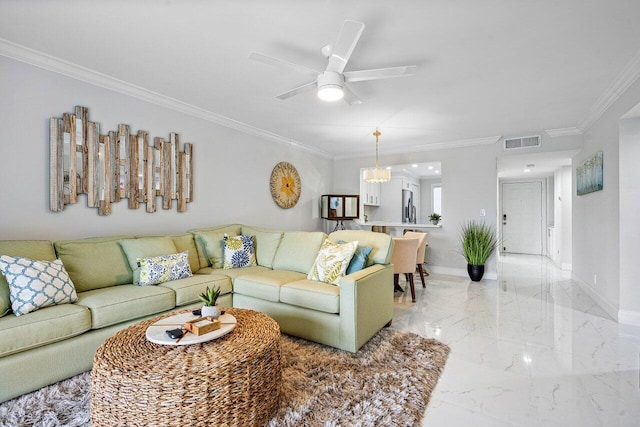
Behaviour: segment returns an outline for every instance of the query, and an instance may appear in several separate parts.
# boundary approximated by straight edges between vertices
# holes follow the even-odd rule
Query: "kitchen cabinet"
[[[365,181],[361,177],[360,188],[360,197],[364,205],[371,206],[380,206],[381,197],[380,183],[369,183]]]

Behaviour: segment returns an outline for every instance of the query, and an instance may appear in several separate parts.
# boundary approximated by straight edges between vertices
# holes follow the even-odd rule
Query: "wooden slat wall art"
[[[92,122],[87,122],[87,131],[86,135],[87,139],[86,150],[86,185],[87,203],[87,207],[99,207],[99,189],[98,185],[99,181],[99,147],[99,125]]]
[[[76,162],[78,169],[79,185],[78,194],[84,193],[88,193],[88,156],[87,135],[88,131],[87,120],[87,109],[84,107],[76,106],[75,110],[76,124],[76,145],[77,149],[76,154]]]
[[[63,157],[62,148],[62,119],[56,118],[51,118],[50,121],[50,210],[54,212],[58,212],[63,210],[64,206],[63,188],[64,186],[62,161]]]
[[[120,124],[117,129],[100,134],[100,124],[89,120],[88,108],[76,105],[75,114],[65,113],[59,118],[51,117],[49,146],[50,150],[50,211],[55,212],[63,211],[66,204],[78,203],[79,195],[86,194],[88,207],[98,208],[99,215],[109,215],[112,209],[110,205],[126,198],[130,209],[138,209],[141,203],[146,203],[146,212],[153,213],[157,208],[157,196],[162,197],[162,209],[171,209],[175,199],[178,212],[185,212],[187,204],[193,200],[193,145],[185,142],[181,152],[180,135],[172,131],[166,140],[160,137],[151,139],[148,132],[140,130],[135,134],[128,125]]]

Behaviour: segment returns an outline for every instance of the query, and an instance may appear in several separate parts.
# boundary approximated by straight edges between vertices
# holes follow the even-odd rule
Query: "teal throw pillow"
[[[4,275],[9,285],[11,304],[13,313],[18,316],[49,306],[74,302],[78,299],[75,288],[61,260],[57,259],[53,261],[37,261],[26,258],[3,255],[0,258],[0,270]]]
[[[373,247],[369,246],[364,246],[362,247],[358,247],[347,269],[346,273],[347,275],[361,270],[365,268],[369,254],[373,251]]]
[[[373,246],[358,246],[347,268],[346,275],[365,269],[368,257],[373,250]],[[344,241],[340,240],[339,242],[340,244],[345,243]]]
[[[192,273],[189,262],[188,251],[180,253],[146,258],[138,258],[137,260],[140,267],[140,276],[139,285],[144,286],[155,285],[173,280],[191,277]]]

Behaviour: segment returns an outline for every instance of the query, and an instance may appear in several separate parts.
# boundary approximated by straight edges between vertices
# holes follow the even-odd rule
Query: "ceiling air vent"
[[[509,138],[504,140],[504,149],[507,150],[514,149],[535,147],[539,147],[541,144],[540,136],[526,136],[528,137]]]

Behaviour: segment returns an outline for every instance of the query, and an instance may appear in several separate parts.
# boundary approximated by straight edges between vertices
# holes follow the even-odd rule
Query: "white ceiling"
[[[640,53],[640,0],[508,0],[354,1],[338,0],[316,1],[285,0],[259,1],[138,0],[96,1],[0,0],[0,38],[78,65],[196,107],[201,112],[251,130],[305,146],[329,156],[372,155],[374,128],[381,129],[380,152],[410,151],[417,147],[491,137],[528,135],[545,130],[583,126],[601,97]],[[352,84],[353,89],[364,102],[360,105],[321,102],[312,91],[281,102],[275,95],[307,82],[308,77],[248,60],[252,50],[322,70],[327,63],[319,48],[335,40],[345,18],[362,21],[367,25],[346,70],[418,64],[416,76]]]

